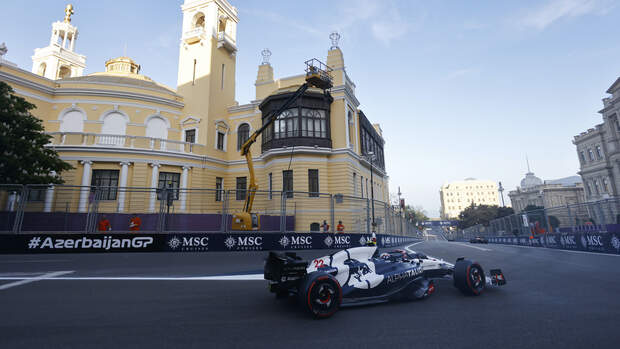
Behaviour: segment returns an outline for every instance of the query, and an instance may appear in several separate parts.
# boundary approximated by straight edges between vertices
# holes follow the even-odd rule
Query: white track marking
[[[258,274],[232,275],[210,276],[188,277],[160,277],[156,276],[150,277],[75,277],[55,277],[51,275],[55,273],[51,273],[36,277],[19,277],[15,276],[11,277],[0,277],[0,280],[21,280],[29,282],[42,280],[65,281],[187,281],[224,280],[264,280],[264,274]],[[12,285],[17,283],[8,284],[0,286],[0,290],[4,286]]]
[[[493,250],[485,248],[469,245],[464,243],[456,242],[452,242],[452,244],[454,244],[462,246],[476,249],[484,251],[491,251]]]
[[[53,272],[41,275],[41,276],[27,278],[23,278],[19,281],[2,285],[0,285],[0,290],[4,290],[10,288],[26,284],[38,281],[52,279],[57,276],[73,273],[73,271],[60,271],[56,272]],[[10,278],[5,278],[8,279]]]
[[[611,256],[620,257],[620,254],[600,253],[601,252],[580,251],[574,250],[558,249],[543,247],[522,246],[520,245],[500,244],[496,244],[498,245],[506,247],[510,247],[529,248],[542,249],[554,251],[558,251],[574,253],[589,254],[597,255],[602,256]]]
[[[41,263],[60,262],[67,262],[71,260],[9,260],[7,261],[0,261],[0,263]]]
[[[415,253],[416,252],[410,249],[411,246],[415,246],[415,245],[423,243],[425,241],[419,241],[421,242],[417,242],[409,245],[404,248],[411,253]]]

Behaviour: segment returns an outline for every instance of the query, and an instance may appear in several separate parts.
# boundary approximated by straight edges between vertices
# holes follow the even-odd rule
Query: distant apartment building
[[[472,204],[479,205],[499,205],[498,186],[496,182],[488,180],[477,180],[472,178],[468,178],[463,181],[455,181],[443,184],[440,190],[441,214],[442,219],[458,218],[459,214],[466,208]]]
[[[583,184],[580,176],[573,176],[552,180],[547,180],[543,181],[528,170],[525,177],[521,181],[521,186],[512,191],[508,194],[515,212],[520,212],[530,205],[548,208],[562,206],[571,204],[582,203],[585,201]]]
[[[586,201],[594,201],[616,196],[620,187],[620,125],[619,121],[620,115],[620,78],[618,78],[606,92],[612,96],[602,98],[604,108],[598,112],[603,116],[603,122],[574,137],[573,144],[575,144],[580,164],[580,173],[585,190]]]

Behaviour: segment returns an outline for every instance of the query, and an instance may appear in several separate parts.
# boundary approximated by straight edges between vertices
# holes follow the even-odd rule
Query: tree
[[[71,165],[61,160],[55,150],[44,146],[49,143],[51,136],[44,134],[41,120],[34,116],[29,112],[36,107],[21,97],[15,95],[13,89],[7,84],[0,81],[0,147],[1,151],[0,158],[0,183],[7,184],[60,184],[64,182],[60,176],[62,172],[71,169]]]
[[[409,221],[417,225],[422,222],[425,221],[429,220],[429,217],[427,215],[426,211],[421,206],[415,207],[414,207],[410,205],[406,205],[404,210],[405,216]]]
[[[498,206],[481,205],[477,205],[477,206],[473,204],[462,211],[459,215],[459,228],[464,229],[476,225],[481,224],[488,227],[490,221],[496,218],[497,214]]]
[[[497,212],[496,218],[499,218],[511,215],[515,213],[513,208],[511,207],[498,207]]]

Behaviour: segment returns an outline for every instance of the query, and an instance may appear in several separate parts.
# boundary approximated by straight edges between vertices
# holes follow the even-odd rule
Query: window
[[[296,108],[294,109],[290,109],[283,112],[274,123],[274,138],[276,139],[293,137],[298,136],[298,109]]]
[[[215,197],[215,201],[222,201],[223,189],[223,178],[219,177],[216,177],[215,189],[216,189]]]
[[[286,192],[286,197],[288,198],[292,198],[293,196],[293,189],[294,191],[293,184],[293,171],[291,170],[284,170],[283,173],[283,191]]]
[[[273,192],[272,194],[273,188],[273,180],[272,173],[269,173],[268,176],[268,199],[271,200],[272,200],[273,196]]]
[[[356,177],[357,175],[354,171],[353,173],[353,188],[354,190],[353,195],[356,196],[357,194],[357,190]]]
[[[360,176],[360,184],[361,196],[363,199],[364,195],[364,180],[363,176]]]
[[[93,170],[92,175],[91,186],[100,187],[98,191],[99,193],[98,200],[116,200],[118,183],[119,171],[117,170]]]
[[[222,150],[224,150],[224,140],[225,134],[222,132],[218,131],[217,134],[217,149]]]
[[[192,143],[196,143],[196,130],[194,129],[188,129],[190,130],[185,130],[185,142]]]
[[[580,151],[580,157],[582,164],[585,164],[586,163],[586,159],[584,151]]]
[[[236,180],[236,200],[245,200],[246,197],[247,179],[246,177],[237,177]]]
[[[221,90],[225,89],[224,88],[225,74],[225,64],[222,64],[221,77]]]
[[[84,115],[78,110],[71,110],[62,116],[60,128],[60,132],[83,132],[84,119],[85,119]]]
[[[602,151],[601,147],[598,144],[595,149],[596,149],[596,151],[597,159],[600,160],[603,158]]]
[[[319,170],[317,169],[308,169],[308,185],[309,196],[312,197],[319,197]]]
[[[103,120],[103,124],[100,132],[106,136],[99,136],[99,143],[104,144],[122,146],[125,142],[125,138],[123,137],[126,133],[126,126],[128,119],[122,114],[118,112],[111,112],[105,116]]]
[[[302,111],[301,125],[302,137],[327,138],[326,114],[324,110],[313,109],[309,109],[303,108]]]
[[[172,196],[172,200],[179,200],[179,193],[180,173],[160,172],[159,175],[158,188],[162,189],[164,188],[168,189],[172,189],[172,192],[167,194]],[[158,200],[162,200],[164,198],[163,191],[160,190],[158,194]]]
[[[31,188],[28,192],[28,201],[31,202],[43,201],[45,197],[46,189],[36,188]]]
[[[237,150],[241,150],[241,146],[248,140],[249,136],[250,127],[247,123],[243,123],[245,124],[240,125],[237,132],[238,139]]]
[[[589,158],[592,162],[595,158],[594,159],[594,154],[592,150],[592,149],[588,149],[588,152]]]
[[[195,59],[194,58],[193,71],[192,85],[195,85],[195,81],[196,71],[197,60]]]

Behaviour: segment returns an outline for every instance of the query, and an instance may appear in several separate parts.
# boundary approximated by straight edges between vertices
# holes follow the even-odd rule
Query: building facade
[[[553,180],[542,180],[534,175],[530,170],[521,181],[521,186],[508,193],[515,213],[521,212],[529,205],[547,208],[557,207],[574,204],[581,203],[585,201],[583,185],[580,176],[574,176]]]
[[[167,87],[140,73],[140,66],[129,57],[121,57],[107,61],[103,72],[82,76],[86,57],[74,52],[77,30],[71,23],[71,16],[53,24],[50,45],[35,51],[31,72],[0,60],[0,80],[9,83],[18,94],[37,106],[33,114],[43,120],[44,129],[53,137],[51,145],[74,169],[62,175],[66,185],[84,186],[97,185],[146,188],[140,199],[119,191],[108,191],[100,210],[111,212],[155,212],[161,203],[154,189],[167,185],[177,188],[236,190],[241,194],[230,199],[229,210],[241,210],[249,179],[246,161],[239,153],[240,145],[264,122],[262,118],[305,82],[305,74],[275,79],[268,51],[263,51],[263,62],[258,66],[255,101],[240,105],[235,99],[235,82],[238,11],[225,0],[186,0],[181,7],[183,18],[177,88]],[[310,224],[322,221],[329,209],[310,192],[368,198],[372,189],[376,200],[388,202],[389,192],[383,149],[385,143],[379,125],[372,124],[360,108],[355,93],[356,86],[346,72],[343,54],[337,44],[328,49],[326,63],[332,70],[333,86],[327,93],[311,88],[262,135],[252,149],[259,191],[291,191],[291,201],[304,199],[304,203],[294,206],[298,213],[302,206],[317,213],[295,221],[295,230],[308,230]],[[181,213],[203,213],[207,210],[220,211],[222,196],[181,192],[175,199],[175,211]],[[255,201],[256,212],[264,214],[279,210],[279,196],[260,192]],[[86,213],[89,200],[88,189],[75,194],[73,210]],[[340,217],[349,228],[361,224],[352,212]],[[52,203],[59,197],[48,191],[42,200]],[[54,211],[54,204],[49,204],[45,209]]]
[[[440,190],[441,214],[441,219],[449,219],[458,218],[459,214],[466,208],[471,205],[499,205],[499,193],[497,183],[489,180],[477,180],[472,178],[468,178],[463,181],[455,181],[443,184]]]
[[[610,96],[603,98],[603,109],[599,111],[603,118],[603,122],[574,137],[573,144],[575,144],[580,165],[580,174],[584,184],[586,201],[595,201],[617,196],[620,184],[620,77],[606,91]]]

